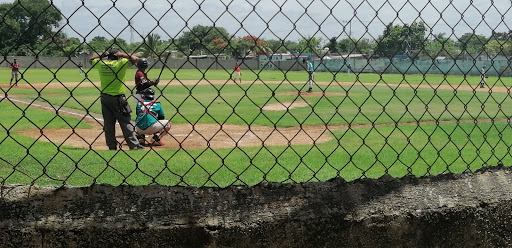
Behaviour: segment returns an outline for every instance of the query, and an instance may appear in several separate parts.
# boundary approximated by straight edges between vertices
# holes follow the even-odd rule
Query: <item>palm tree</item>
[[[150,58],[154,58],[159,57],[159,56],[162,52],[163,46],[163,42],[161,39],[160,35],[156,34],[148,34],[146,38],[143,41],[143,43],[139,49],[139,50],[142,54],[142,57]]]

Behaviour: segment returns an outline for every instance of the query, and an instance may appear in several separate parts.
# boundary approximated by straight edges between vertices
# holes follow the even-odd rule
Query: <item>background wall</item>
[[[352,72],[361,73],[383,73],[406,74],[418,74],[479,75],[483,66],[487,66],[487,74],[494,76],[512,76],[512,61],[506,60],[432,60],[386,59],[348,59],[344,60],[314,60],[315,71],[327,71],[333,73],[346,73],[349,65]],[[90,64],[87,57],[41,57],[37,59],[33,57],[16,57],[22,69],[31,68],[46,68],[50,69],[65,68],[77,68],[78,63],[81,61],[85,68],[90,68]],[[173,69],[197,69],[204,70],[208,69],[232,71],[237,60],[192,59],[168,59],[167,66]],[[301,61],[291,61],[239,60],[242,70],[268,70],[295,71],[305,70],[305,64]],[[161,68],[163,62],[158,60],[150,59],[150,62],[153,68]],[[8,57],[0,62],[0,67],[8,67],[8,62],[12,62],[15,57]]]

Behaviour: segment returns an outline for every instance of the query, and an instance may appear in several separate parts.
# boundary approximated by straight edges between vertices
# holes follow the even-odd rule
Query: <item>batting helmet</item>
[[[148,67],[149,63],[147,59],[145,58],[139,58],[139,60],[137,62],[137,68],[140,69],[146,69]]]
[[[154,100],[154,94],[155,94],[154,90],[150,88],[145,88],[147,89],[144,89],[142,93],[143,95],[143,99],[148,100]]]

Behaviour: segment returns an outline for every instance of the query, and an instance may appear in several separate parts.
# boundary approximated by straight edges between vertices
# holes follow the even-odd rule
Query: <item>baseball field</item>
[[[171,134],[163,138],[164,146],[137,151],[121,150],[109,152],[104,142],[99,95],[99,77],[93,69],[85,75],[79,75],[78,70],[64,69],[52,71],[44,69],[29,69],[21,72],[23,76],[17,87],[9,88],[10,70],[0,70],[1,99],[0,138],[0,181],[4,184],[72,185],[83,186],[94,183],[142,185],[154,184],[226,187],[230,185],[253,185],[263,182],[303,182],[324,181],[336,177],[352,180],[360,178],[376,178],[386,175],[401,177],[408,175],[421,176],[476,170],[484,166],[511,165],[512,127],[509,120],[512,115],[511,78],[489,77],[485,88],[478,88],[479,76],[410,75],[392,74],[356,74],[317,72],[314,78],[317,84],[312,93],[305,93],[306,72],[256,71],[244,70],[242,85],[230,80],[231,71],[219,70],[165,70],[156,91],[167,118],[172,121]],[[133,92],[135,69],[127,73],[127,93]],[[150,70],[149,78],[157,77],[160,70]],[[122,143],[122,135],[119,129],[116,135]],[[134,110],[135,103],[130,95],[130,101]]]

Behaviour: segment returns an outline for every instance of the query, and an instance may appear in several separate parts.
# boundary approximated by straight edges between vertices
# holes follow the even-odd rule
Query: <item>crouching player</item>
[[[159,146],[163,145],[161,138],[168,133],[171,127],[171,123],[169,120],[165,120],[164,112],[160,103],[161,102],[156,101],[154,96],[155,92],[152,88],[147,88],[142,91],[142,99],[137,102],[136,111],[137,116],[136,119],[136,131],[139,135],[138,137],[141,144],[146,144],[145,135],[153,135],[152,139],[150,140],[149,145],[155,146]]]

